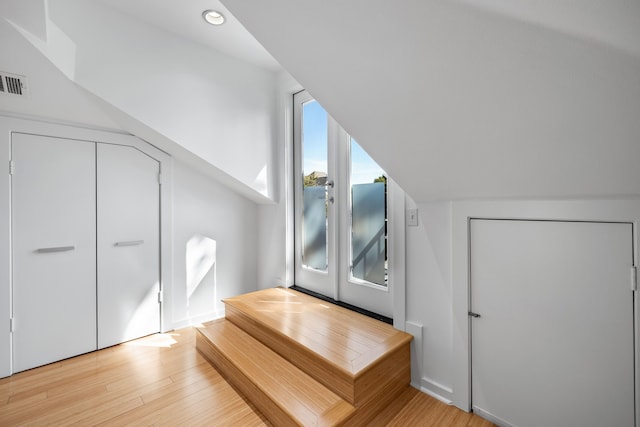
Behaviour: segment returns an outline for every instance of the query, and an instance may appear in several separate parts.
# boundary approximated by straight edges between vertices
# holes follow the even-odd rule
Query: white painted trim
[[[172,329],[174,330],[181,329],[192,326],[196,326],[203,323],[226,317],[223,309],[222,311],[215,311],[182,320],[175,322]]]
[[[302,256],[301,249],[302,245],[301,240],[300,233],[296,232],[297,227],[296,218],[302,215],[301,207],[302,205],[302,199],[299,191],[297,191],[297,176],[303,174],[301,160],[296,154],[295,144],[302,132],[302,123],[301,119],[302,111],[302,104],[311,100],[311,96],[307,91],[302,91],[292,95],[292,143],[290,147],[291,152],[286,154],[291,155],[291,160],[293,167],[292,174],[285,178],[290,182],[292,198],[288,200],[292,207],[293,214],[292,221],[292,240],[293,252],[290,264],[294,266],[293,283],[295,285],[296,279],[300,279],[298,271],[302,268],[300,261]]]
[[[389,285],[391,286],[393,310],[393,326],[400,330],[405,331],[407,326],[406,323],[406,255],[405,192],[390,178],[388,178],[388,196],[389,200],[388,207],[388,220],[391,227],[390,238],[388,242],[389,248]],[[420,339],[420,347],[422,346],[422,339]],[[422,348],[420,348],[420,356],[422,355]],[[422,358],[418,359],[421,364]]]
[[[470,342],[468,310],[469,304],[469,218],[487,218],[533,220],[605,221],[634,223],[635,234],[633,243],[636,266],[638,262],[638,237],[637,228],[640,215],[640,199],[616,200],[604,200],[534,201],[475,201],[453,202],[453,218],[452,223],[453,239],[452,314],[452,401],[455,406],[466,411],[471,410]],[[639,299],[637,291],[635,297],[636,346],[640,336],[638,326],[638,307]],[[636,388],[638,391],[640,359],[636,347]],[[640,414],[639,396],[636,392],[636,414]],[[640,427],[640,417],[636,417],[636,426]]]
[[[513,425],[502,419],[480,408],[473,407],[473,412],[483,418],[495,424],[500,427],[513,427]]]
[[[12,273],[11,268],[11,228],[10,205],[11,197],[10,193],[11,181],[9,173],[9,163],[11,156],[11,129],[5,119],[0,121],[0,221],[0,378],[12,375],[12,339],[10,329],[10,320],[12,316],[12,310],[11,303],[12,299],[11,288]]]
[[[420,390],[425,393],[439,400],[448,405],[452,405],[452,393],[451,389],[443,386],[424,377],[421,381]]]
[[[161,257],[160,272],[161,282],[160,284],[163,295],[163,302],[161,306],[161,331],[165,332],[174,328],[173,323],[172,309],[173,305],[173,286],[174,282],[173,273],[174,269],[173,264],[173,159],[166,154],[160,162],[160,168],[162,176],[162,180],[160,196],[160,233]]]
[[[294,206],[294,186],[291,178],[294,172],[294,155],[293,151],[294,141],[294,106],[293,95],[303,90],[302,86],[284,71],[280,71],[277,77],[278,97],[277,134],[277,141],[281,141],[281,146],[276,142],[276,155],[281,157],[276,160],[276,164],[283,165],[283,171],[278,176],[279,190],[275,202],[283,204],[285,226],[284,255],[284,265],[281,266],[283,273],[277,276],[273,282],[273,286],[280,286],[289,287],[294,285]]]
[[[424,371],[423,362],[423,327],[422,325],[412,321],[404,321],[404,331],[412,335],[413,337],[410,348],[411,370],[411,385],[417,388],[421,388],[423,372]],[[394,327],[401,329],[397,325],[394,317]]]
[[[635,336],[634,335],[635,367],[635,426],[640,427],[640,345],[639,339],[640,333],[640,297],[636,282],[636,290],[634,293],[634,328]],[[633,249],[634,254],[633,263],[637,267],[639,263],[640,234],[639,225],[640,227],[640,221],[637,220],[633,222]]]
[[[294,144],[293,130],[294,110],[293,94],[302,89],[300,88],[294,91],[286,91],[283,97],[284,139],[284,170],[285,176],[283,177],[285,212],[286,212],[285,225],[286,234],[285,243],[286,259],[285,272],[285,281],[284,286],[289,287],[294,285],[294,200],[294,186],[291,178],[294,173],[294,152],[293,148]]]
[[[11,337],[8,327],[11,310],[10,306],[11,298],[11,223],[10,219],[11,205],[10,187],[11,183],[8,171],[8,163],[11,156],[11,136],[13,132],[121,145],[133,147],[159,161],[164,180],[160,188],[161,196],[161,288],[164,292],[164,299],[161,309],[161,331],[167,331],[174,328],[172,316],[172,292],[166,292],[173,289],[172,204],[172,160],[169,155],[135,136],[118,131],[114,132],[106,130],[75,126],[31,118],[0,115],[0,243],[0,304],[0,349],[0,378],[12,374],[11,359]],[[6,168],[4,174],[1,170],[4,164]],[[6,323],[6,328],[1,326]]]
[[[104,127],[95,125],[88,125],[86,124],[58,119],[50,119],[45,117],[18,113],[9,111],[4,111],[0,110],[0,117],[8,119],[12,119],[23,120],[32,122],[36,122],[58,126],[67,126],[75,128],[89,130],[112,133],[114,134],[131,135],[130,133],[121,129]]]

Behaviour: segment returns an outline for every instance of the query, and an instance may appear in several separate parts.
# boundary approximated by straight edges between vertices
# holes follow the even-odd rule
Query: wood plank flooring
[[[20,373],[0,380],[0,426],[39,426],[44,425],[169,426],[183,425],[196,426],[268,426],[267,421],[231,387],[195,349],[195,332],[191,327],[165,334],[159,334]],[[401,411],[394,416],[382,414],[370,425],[389,426],[488,427],[494,425],[479,417],[444,404],[411,388],[393,404]]]

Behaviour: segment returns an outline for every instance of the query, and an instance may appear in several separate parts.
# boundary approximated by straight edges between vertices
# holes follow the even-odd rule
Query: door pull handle
[[[37,254],[38,253],[48,253],[61,252],[70,251],[75,249],[75,246],[62,246],[58,247],[54,247],[40,248],[36,249]]]
[[[125,246],[133,246],[140,245],[144,243],[144,240],[134,240],[132,241],[126,241],[116,242],[115,245],[116,246],[120,247]]]
[[[470,316],[476,318],[480,318],[481,316],[480,314],[469,311],[468,314]]]

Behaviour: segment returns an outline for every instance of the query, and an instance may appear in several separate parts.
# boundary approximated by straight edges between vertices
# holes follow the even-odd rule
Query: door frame
[[[173,329],[171,292],[173,271],[172,264],[172,235],[171,231],[172,215],[171,203],[172,185],[172,159],[168,154],[130,134],[121,131],[105,129],[94,129],[77,125],[46,122],[33,119],[0,115],[0,168],[6,168],[0,175],[0,322],[8,327],[0,327],[0,378],[13,374],[12,357],[12,337],[8,324],[12,314],[11,301],[12,276],[11,267],[12,263],[11,230],[11,180],[8,167],[11,156],[11,142],[13,133],[21,133],[127,146],[133,147],[160,162],[161,179],[160,192],[160,287],[163,297],[161,305],[161,333]]]
[[[470,219],[538,220],[567,221],[622,222],[633,224],[633,247],[634,265],[638,266],[638,227],[640,223],[640,200],[579,200],[563,201],[546,200],[532,201],[474,201],[454,202],[452,218],[453,243],[452,262],[453,260],[452,304],[452,401],[454,405],[466,411],[471,411],[471,363],[470,320],[468,314],[470,299]],[[635,406],[636,414],[640,414],[639,407],[640,385],[639,331],[640,324],[638,318],[639,292],[634,293],[634,318]],[[640,417],[636,417],[636,426],[640,427]]]
[[[298,254],[296,250],[296,227],[295,223],[298,212],[296,206],[300,206],[294,183],[296,172],[299,168],[295,147],[295,133],[300,131],[299,124],[294,120],[296,107],[294,99],[295,95],[305,92],[304,101],[316,99],[296,82],[291,82],[290,87],[283,91],[282,108],[283,123],[287,129],[283,134],[285,159],[284,164],[284,181],[286,212],[286,262],[284,286],[288,288],[296,285],[296,265]],[[391,294],[393,326],[398,329],[406,332],[406,219],[405,215],[407,200],[404,192],[392,178],[388,177],[387,211],[388,219],[388,234],[387,247],[389,260],[388,277],[388,290]],[[335,276],[334,295],[339,295],[338,282],[340,278],[339,269],[343,263],[338,260],[335,264],[337,268],[330,274]],[[335,194],[336,200],[344,203],[345,195]],[[334,241],[334,245],[338,246],[340,237],[337,232]],[[329,120],[336,121],[329,115]],[[338,222],[336,217],[333,222]],[[333,251],[338,251],[336,246]],[[333,164],[337,164],[336,158]]]

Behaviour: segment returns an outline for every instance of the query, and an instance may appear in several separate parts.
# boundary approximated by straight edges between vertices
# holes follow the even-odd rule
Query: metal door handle
[[[41,253],[46,253],[61,252],[70,251],[75,249],[75,246],[59,246],[61,247],[56,247],[40,248],[36,250],[36,252]]]
[[[469,310],[468,315],[475,318],[480,318],[481,316],[481,315],[470,311]]]
[[[125,241],[117,242],[116,241],[115,246],[131,246],[140,245],[144,243],[144,240],[134,240],[132,241]]]

